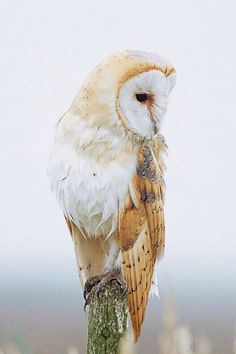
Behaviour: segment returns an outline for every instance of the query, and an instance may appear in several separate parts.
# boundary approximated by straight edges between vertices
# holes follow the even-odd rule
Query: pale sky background
[[[164,121],[163,131],[169,146],[169,155],[166,160],[167,167],[166,182],[167,186],[166,207],[167,240],[165,257],[160,266],[160,277],[167,280],[173,288],[180,286],[211,290],[221,296],[222,286],[230,292],[235,292],[236,260],[236,169],[235,165],[236,133],[235,85],[236,79],[236,52],[235,45],[236,23],[235,19],[236,7],[234,0],[215,1],[205,0],[192,1],[186,0],[144,1],[134,0],[105,1],[45,0],[37,1],[25,0],[17,1],[5,0],[0,3],[0,26],[1,54],[0,58],[1,98],[0,158],[1,166],[0,203],[0,274],[1,284],[26,284],[76,278],[76,267],[72,243],[61,212],[50,190],[46,174],[47,163],[56,121],[67,110],[88,73],[106,54],[118,49],[140,49],[156,52],[171,61],[177,69],[177,84],[173,90],[168,111]]]

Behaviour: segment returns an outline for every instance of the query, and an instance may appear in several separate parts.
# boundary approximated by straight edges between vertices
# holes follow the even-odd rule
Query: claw
[[[96,285],[96,295],[99,296],[99,293],[110,281],[115,280],[120,284],[123,294],[125,294],[127,290],[127,284],[124,279],[120,270],[115,269],[105,274],[101,281]]]
[[[86,310],[87,306],[91,305],[90,304],[90,301],[91,293],[90,293],[85,300],[83,308],[83,310],[86,314],[87,313]]]
[[[127,293],[128,287],[126,281],[123,281],[123,283],[119,285],[121,285],[121,289],[124,296],[125,293]]]
[[[84,311],[86,312],[86,308],[90,303],[91,292],[94,286],[95,287],[96,287],[95,293],[99,298],[99,294],[102,289],[105,288],[108,283],[113,280],[116,280],[120,286],[123,294],[127,293],[127,284],[123,277],[122,272],[118,269],[113,269],[113,270],[102,275],[92,276],[87,279],[84,287],[84,291],[83,293],[85,301],[84,307]]]
[[[85,313],[86,312],[86,308],[89,304],[90,302],[90,298],[91,292],[94,286],[95,286],[101,281],[102,277],[101,275],[96,275],[98,276],[92,276],[87,279],[84,287],[83,296],[85,300],[84,309]]]

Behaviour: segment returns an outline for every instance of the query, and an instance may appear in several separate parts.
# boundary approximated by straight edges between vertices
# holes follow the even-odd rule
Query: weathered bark
[[[127,322],[128,310],[127,295],[123,293],[118,283],[114,280],[107,284],[107,286],[99,292],[99,296],[96,295],[95,288],[92,290],[89,308],[88,323],[88,333],[87,354],[119,354],[119,346],[121,338],[124,336],[127,330]]]

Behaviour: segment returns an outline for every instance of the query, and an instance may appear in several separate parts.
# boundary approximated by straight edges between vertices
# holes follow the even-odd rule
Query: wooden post
[[[88,321],[88,333],[87,354],[119,354],[119,347],[121,339],[126,333],[128,320],[127,321],[128,310],[127,294],[122,292],[120,286],[116,280],[113,280],[106,285],[106,287],[99,292],[99,296],[95,293],[96,289],[94,287],[92,290],[89,308]]]

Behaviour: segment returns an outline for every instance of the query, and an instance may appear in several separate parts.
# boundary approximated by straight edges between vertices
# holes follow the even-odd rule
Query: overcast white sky
[[[182,279],[196,278],[228,281],[228,286],[235,275],[236,235],[235,207],[236,203],[235,133],[236,129],[235,88],[236,77],[235,68],[236,57],[235,42],[235,2],[230,0],[218,1],[202,0],[194,1],[184,0],[146,1],[132,0],[66,1],[50,0],[32,1],[28,0],[14,1],[1,1],[0,9],[1,19],[0,23],[1,49],[0,63],[1,103],[0,153],[1,169],[0,200],[1,209],[0,220],[0,278],[11,282],[50,276],[61,277],[75,269],[74,251],[62,215],[50,190],[46,175],[46,167],[56,121],[68,108],[85,77],[101,58],[115,49],[141,49],[156,52],[170,60],[177,68],[177,84],[173,92],[164,124],[164,133],[169,145],[166,180],[167,184],[166,211],[167,233],[166,254],[160,270],[171,278],[178,276]]]

